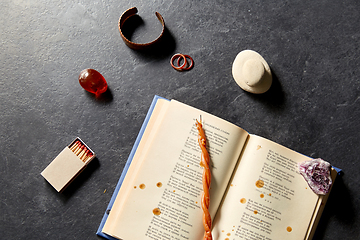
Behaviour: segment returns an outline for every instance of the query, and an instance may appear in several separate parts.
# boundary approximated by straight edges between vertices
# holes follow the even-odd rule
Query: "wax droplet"
[[[240,199],[240,203],[245,204],[246,203],[246,199],[245,198],[241,198],[243,199]]]
[[[264,194],[260,194],[260,198],[264,198]]]
[[[289,225],[287,228],[288,233],[289,232],[293,231],[292,230],[292,229]]]
[[[229,240],[229,238],[225,238],[225,240]]]
[[[257,180],[255,184],[257,186],[255,187],[262,188],[264,185],[264,181],[259,179],[260,180]]]
[[[175,192],[175,190],[172,191]]]
[[[162,183],[160,182],[159,182],[155,185],[160,188],[161,186],[162,188]]]
[[[271,196],[271,193],[269,193],[269,196]]]
[[[259,144],[257,147],[257,150],[261,149],[261,146]]]
[[[228,233],[227,232],[227,236],[230,236],[232,234]]]
[[[138,188],[136,187],[138,186],[134,186],[134,189]]]
[[[224,232],[224,230],[221,231]]]
[[[106,91],[108,86],[106,81],[104,77],[97,71],[93,69],[85,69],[80,72],[79,78],[79,82],[82,87],[87,91],[93,93],[97,96],[105,92]]]
[[[153,214],[158,216],[159,214],[160,216],[161,212],[159,208],[154,208],[153,210]]]
[[[140,184],[139,187],[141,189],[145,189],[145,184]]]
[[[258,211],[256,210],[254,210],[254,214],[258,214]]]

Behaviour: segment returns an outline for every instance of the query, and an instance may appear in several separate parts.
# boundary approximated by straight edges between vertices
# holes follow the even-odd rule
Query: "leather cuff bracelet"
[[[165,29],[165,23],[163,17],[157,12],[155,12],[155,14],[162,25],[162,31],[160,35],[154,40],[150,42],[141,44],[139,43],[135,43],[131,41],[125,37],[122,31],[122,28],[127,19],[136,14],[138,11],[136,7],[134,7],[125,11],[121,16],[119,20],[119,31],[122,38],[126,45],[132,49],[139,50],[147,49],[148,48],[158,42],[162,37],[164,33]]]

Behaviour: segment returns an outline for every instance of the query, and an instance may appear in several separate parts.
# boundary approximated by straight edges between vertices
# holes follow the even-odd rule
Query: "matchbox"
[[[85,168],[89,162],[95,158],[95,154],[80,138],[76,138],[73,142],[63,149],[58,155],[41,173],[41,174],[58,192],[62,192],[81,172]]]

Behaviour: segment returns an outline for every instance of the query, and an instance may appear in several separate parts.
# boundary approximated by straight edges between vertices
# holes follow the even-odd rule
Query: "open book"
[[[99,228],[97,234],[109,239],[136,240],[152,239],[163,240],[201,240],[204,233],[201,204],[202,184],[202,169],[200,163],[201,152],[197,140],[198,133],[194,121],[202,116],[203,126],[208,142],[211,164],[210,213],[213,219],[213,239],[262,239],[267,240],[290,239],[311,239],[324,206],[328,195],[322,196],[315,194],[298,171],[297,163],[312,159],[264,138],[249,133],[237,126],[212,115],[174,100],[169,101],[159,97],[155,97],[118,184]],[[332,168],[332,176],[334,181],[337,172]]]

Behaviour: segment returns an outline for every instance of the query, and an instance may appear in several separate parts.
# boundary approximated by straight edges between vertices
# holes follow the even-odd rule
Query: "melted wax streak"
[[[203,192],[201,202],[201,204],[203,212],[203,224],[205,231],[203,239],[206,240],[212,240],[212,236],[211,231],[212,226],[211,217],[209,212],[210,198],[209,191],[211,180],[211,173],[209,165],[210,163],[210,158],[208,152],[206,148],[206,137],[204,131],[202,127],[201,118],[199,123],[196,119],[196,125],[198,132],[198,142],[202,152],[200,165],[204,168],[202,177],[203,187]]]

